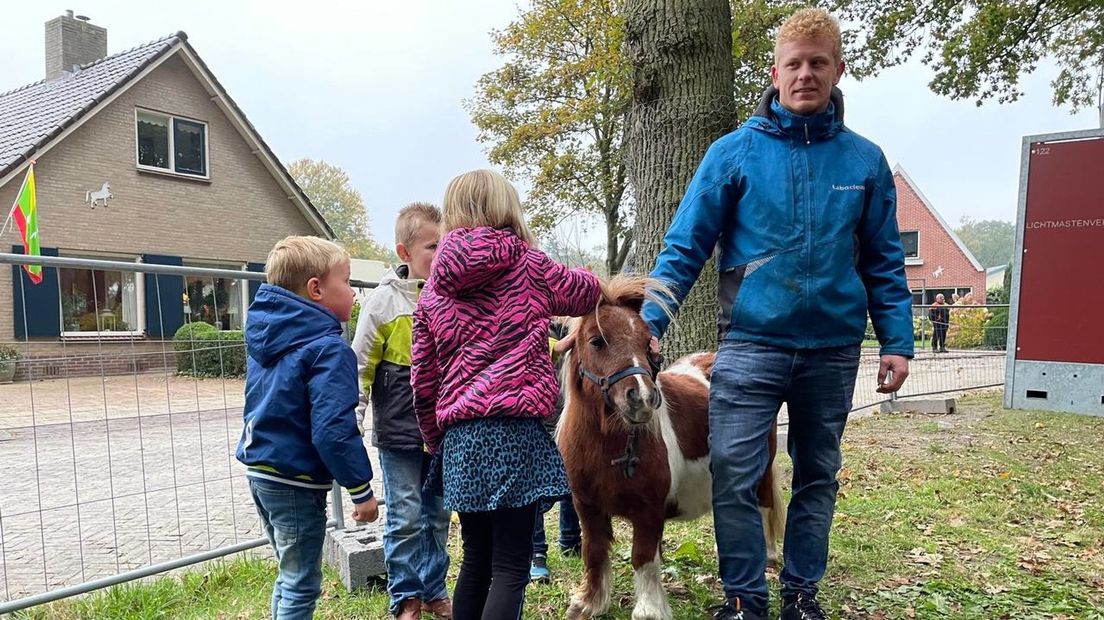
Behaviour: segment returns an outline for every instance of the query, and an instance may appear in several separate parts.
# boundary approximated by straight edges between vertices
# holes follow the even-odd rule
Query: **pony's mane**
[[[646,301],[651,301],[663,309],[666,314],[671,315],[670,305],[674,298],[674,293],[670,287],[658,279],[642,276],[623,274],[618,274],[610,278],[602,280],[601,284],[602,294],[599,301],[599,306],[604,304],[614,306],[638,306]]]

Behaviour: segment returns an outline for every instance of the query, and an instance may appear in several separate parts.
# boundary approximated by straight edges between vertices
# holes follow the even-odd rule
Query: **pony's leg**
[[[632,561],[634,569],[635,604],[632,616],[632,620],[671,620],[672,614],[661,579],[660,549],[664,524],[663,515],[651,515],[647,517],[639,517],[633,521],[633,540]]]
[[[610,601],[611,570],[609,558],[610,549],[613,539],[611,516],[595,506],[577,502],[575,506],[580,521],[584,567],[583,583],[572,595],[566,618],[572,620],[594,617],[604,614],[608,609]]]

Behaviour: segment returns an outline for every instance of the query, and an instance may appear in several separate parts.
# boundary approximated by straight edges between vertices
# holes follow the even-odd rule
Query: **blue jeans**
[[[379,455],[383,476],[386,511],[384,531],[384,547],[391,611],[395,614],[403,600],[415,598],[426,602],[448,597],[445,580],[449,565],[449,558],[446,548],[450,519],[449,511],[444,509],[442,497],[422,489],[432,457],[421,450],[399,450],[380,448]]]
[[[789,406],[788,449],[794,468],[783,551],[784,565],[780,577],[783,597],[801,592],[815,594],[826,569],[830,531],[838,487],[836,476],[841,466],[840,443],[851,405],[860,357],[860,345],[821,349],[793,350],[740,341],[721,344],[712,376],[710,400],[710,438],[715,528],[721,576],[726,597],[740,599],[744,607],[764,615],[768,607],[768,589],[765,577],[766,553],[756,487],[769,462],[767,438],[783,401]]]
[[[581,530],[579,521],[570,494],[559,500],[560,509],[559,516],[559,545],[562,550],[577,548],[581,543]],[[544,524],[544,513],[537,510],[533,540],[533,554],[547,557],[548,547]]]
[[[250,489],[267,537],[275,552],[279,570],[272,593],[271,610],[273,620],[300,620],[312,618],[316,603],[321,593],[321,567],[323,543],[326,533],[328,491],[305,489],[263,480],[249,479]]]

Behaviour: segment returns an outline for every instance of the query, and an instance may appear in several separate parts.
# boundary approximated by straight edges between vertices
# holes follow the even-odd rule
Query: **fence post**
[[[335,481],[331,490],[333,517],[336,530],[345,530],[343,503],[341,491],[341,487]]]

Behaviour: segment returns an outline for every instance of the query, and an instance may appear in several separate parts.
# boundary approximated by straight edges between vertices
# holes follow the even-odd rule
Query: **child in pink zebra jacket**
[[[454,594],[454,620],[498,620],[520,618],[528,579],[534,520],[540,503],[569,493],[562,457],[541,421],[553,413],[559,388],[548,346],[549,325],[552,315],[579,316],[595,308],[600,295],[600,281],[587,270],[563,267],[538,250],[526,226],[517,190],[499,173],[482,170],[463,174],[450,181],[443,203],[443,237],[429,278],[414,311],[411,379],[416,412],[427,449],[439,460],[445,507],[459,513],[464,554]]]

